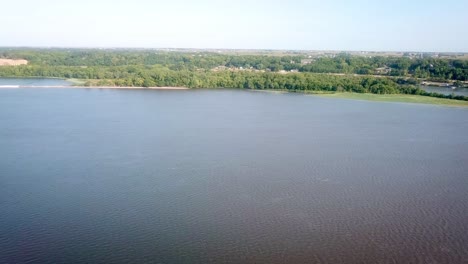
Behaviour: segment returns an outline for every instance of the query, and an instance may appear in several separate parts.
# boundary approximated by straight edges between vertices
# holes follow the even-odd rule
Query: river
[[[0,89],[0,263],[272,263],[462,263],[468,261],[468,176],[468,109],[425,105],[331,99],[308,95],[215,89],[169,91],[149,90],[61,89]]]

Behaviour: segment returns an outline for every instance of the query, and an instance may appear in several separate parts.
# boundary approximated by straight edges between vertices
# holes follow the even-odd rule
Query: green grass
[[[389,94],[381,95],[377,94],[361,93],[331,93],[327,94],[316,94],[316,95],[329,98],[338,98],[345,99],[364,100],[372,101],[389,102],[395,102],[414,103],[429,104],[449,106],[468,107],[468,101],[457,100],[440,98],[425,96],[414,95],[396,94]]]
[[[68,81],[72,83],[72,85],[77,86],[85,85],[83,84],[87,81],[83,79],[79,79],[71,78],[69,79],[65,79]]]
[[[330,98],[352,99],[357,100],[363,100],[385,102],[395,102],[412,103],[429,104],[447,106],[464,107],[468,107],[468,101],[457,100],[415,95],[397,94],[383,94],[357,93],[340,92],[320,91],[309,91],[299,91],[302,93],[320,96]],[[99,86],[97,83],[98,80],[69,79],[68,79],[70,81],[75,85],[83,85],[87,81],[95,82],[97,84],[92,86]],[[276,89],[272,90],[268,89],[263,90],[254,90],[257,91],[274,92],[276,93],[291,92],[291,90],[283,89]]]

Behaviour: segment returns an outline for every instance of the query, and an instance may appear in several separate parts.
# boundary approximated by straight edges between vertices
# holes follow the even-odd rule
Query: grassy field
[[[86,83],[86,80],[82,79],[78,79],[72,78],[70,79],[65,79],[68,81],[72,83],[72,85],[78,86],[83,85]]]
[[[319,96],[330,98],[337,98],[348,99],[373,101],[390,102],[418,103],[440,105],[449,106],[464,107],[468,107],[468,101],[455,100],[439,98],[424,96],[412,95],[396,94],[386,95],[372,94],[364,93],[366,94],[356,93],[330,93],[326,94],[316,94]]]

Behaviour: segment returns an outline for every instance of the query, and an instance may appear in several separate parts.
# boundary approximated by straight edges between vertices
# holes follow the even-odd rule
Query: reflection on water
[[[383,104],[372,102],[332,99],[304,95],[260,93],[236,90],[191,90],[179,91],[52,89],[0,89],[0,235],[0,263],[44,262],[61,263],[124,263],[128,262],[187,263],[464,263],[468,255],[468,191],[468,137],[468,109],[395,103]]]

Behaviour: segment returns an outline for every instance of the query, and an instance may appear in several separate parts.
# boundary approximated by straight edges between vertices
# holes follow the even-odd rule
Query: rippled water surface
[[[179,91],[68,89],[0,89],[0,263],[7,263],[145,263],[468,263],[468,109],[424,105],[343,100],[293,94],[280,94],[234,90],[191,90]]]

